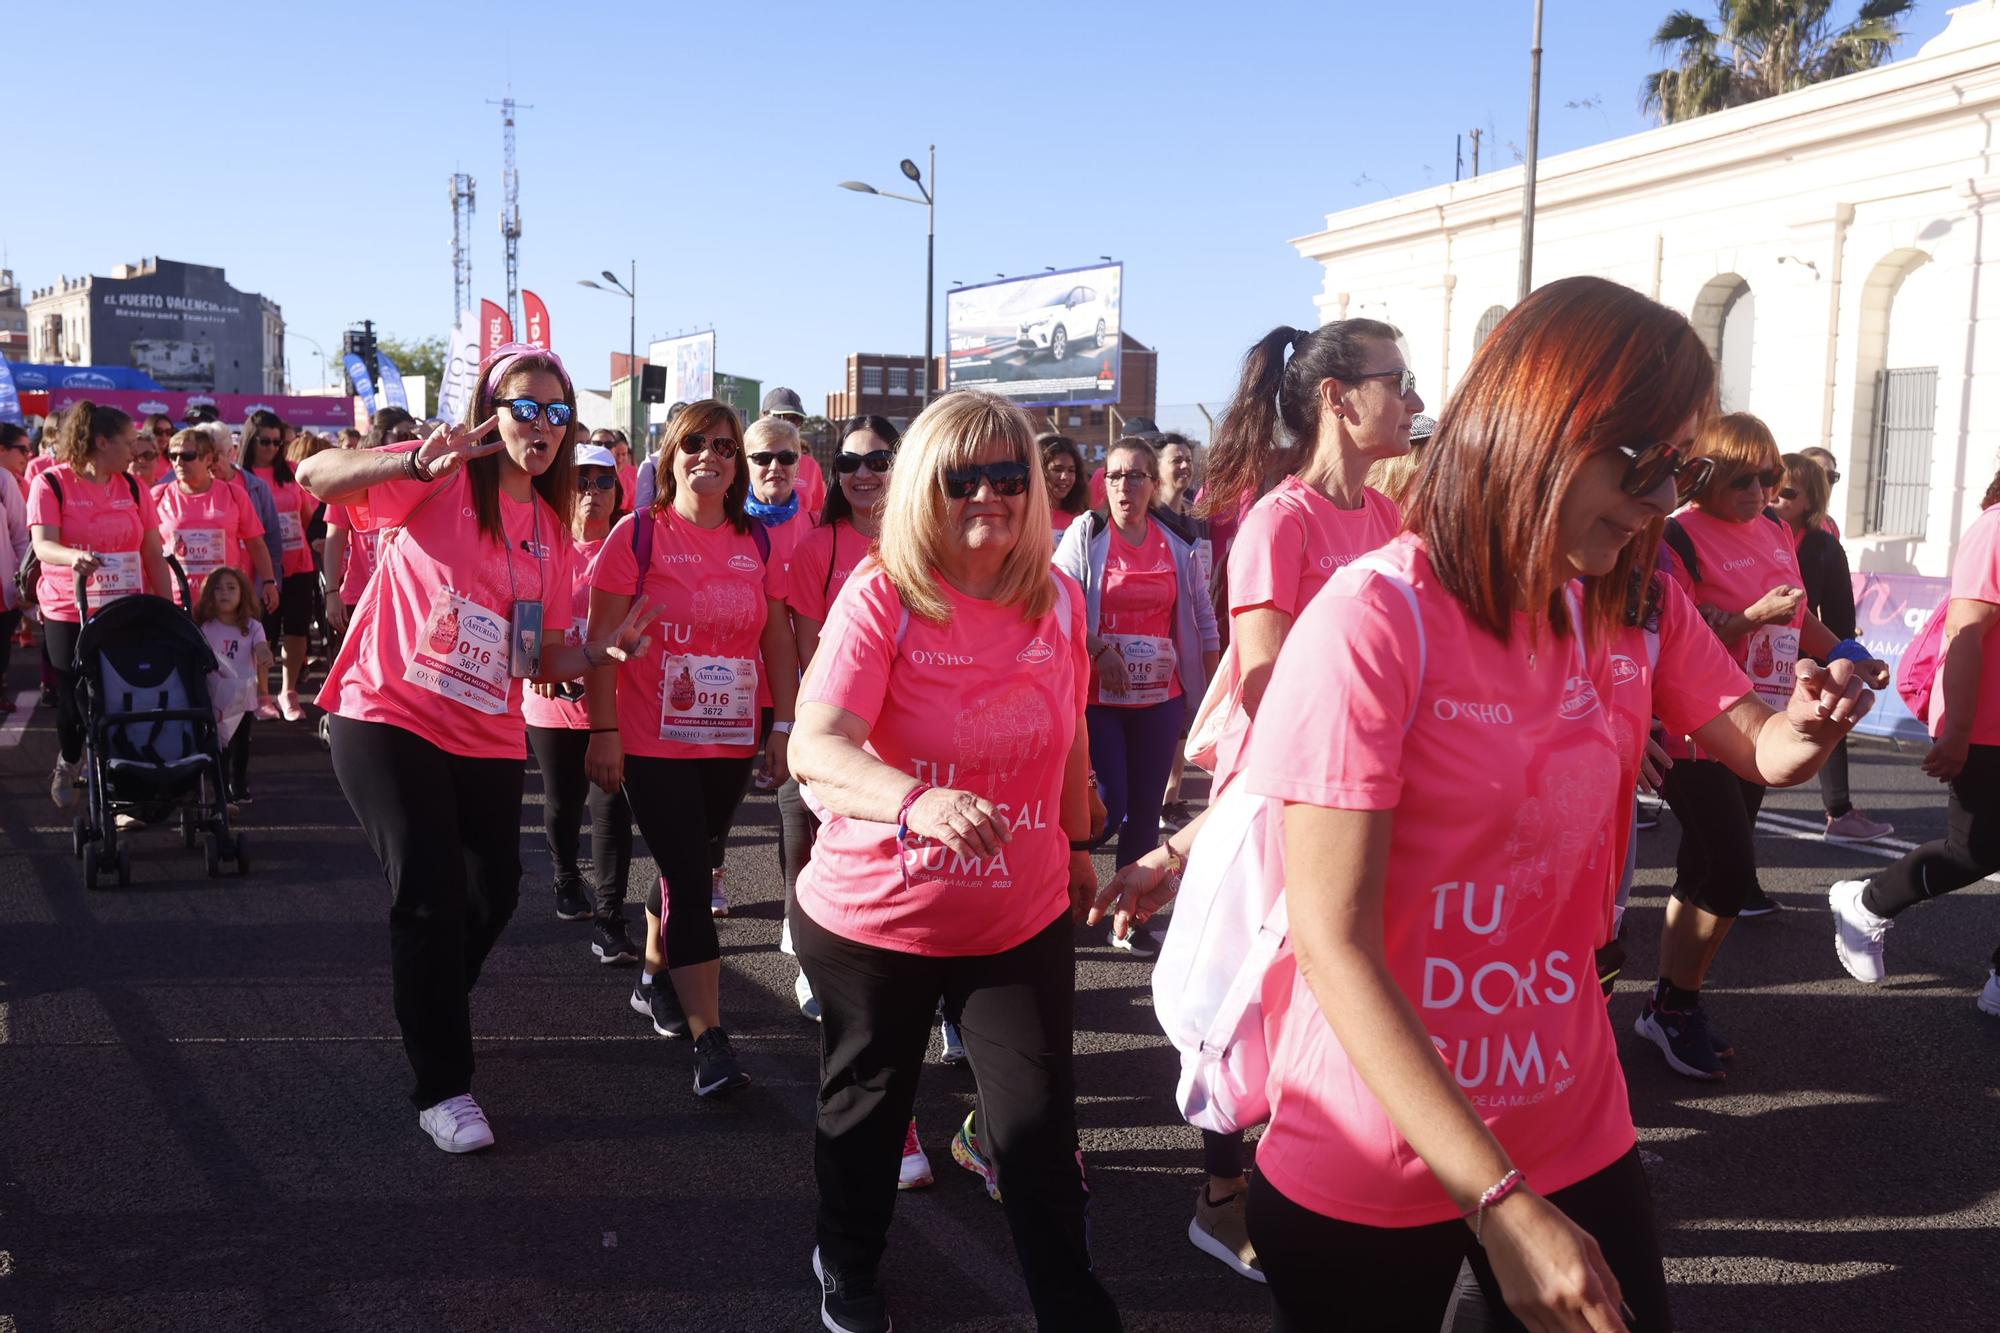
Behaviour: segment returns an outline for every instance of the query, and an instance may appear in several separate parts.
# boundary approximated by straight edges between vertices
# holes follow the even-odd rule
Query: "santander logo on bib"
[[[1017,656],[1017,661],[1025,664],[1038,665],[1051,659],[1055,653],[1052,647],[1040,637],[1035,637]]]
[[[1559,713],[1565,720],[1575,720],[1587,716],[1599,707],[1599,697],[1592,683],[1585,676],[1571,676],[1566,684],[1564,696],[1559,706]]]
[[[727,563],[730,568],[740,572],[753,573],[758,569],[758,563],[756,559],[747,555],[739,553],[729,557]]]

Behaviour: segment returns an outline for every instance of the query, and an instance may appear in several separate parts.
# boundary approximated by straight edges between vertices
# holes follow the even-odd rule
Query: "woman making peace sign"
[[[518,818],[523,793],[525,738],[521,701],[524,679],[565,680],[644,648],[642,602],[607,636],[574,648],[541,628],[547,606],[562,626],[573,581],[569,532],[574,489],[575,392],[558,356],[526,345],[508,343],[481,365],[466,427],[440,428],[422,443],[371,451],[326,451],[302,463],[298,481],[319,500],[348,505],[356,531],[381,531],[380,558],[317,702],[331,714],[330,739],[336,775],[389,880],[394,1007],[413,1069],[420,1125],[445,1152],[469,1152],[492,1145],[493,1134],[469,1090],[473,1068],[468,992],[517,903],[520,872]]]

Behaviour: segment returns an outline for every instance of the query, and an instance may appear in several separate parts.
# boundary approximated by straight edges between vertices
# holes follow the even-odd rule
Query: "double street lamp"
[[[630,408],[628,438],[636,456],[644,452],[641,424],[641,391],[643,380],[636,357],[636,259],[632,259],[630,284],[621,281],[608,269],[600,272],[608,287],[592,279],[579,280],[579,285],[595,290],[624,295],[628,298],[630,312],[628,330],[628,396]]]
[[[929,182],[912,160],[905,159],[900,162],[901,173],[917,187],[921,198],[879,190],[865,183],[851,180],[838,183],[840,188],[921,205],[927,208],[927,248],[923,385],[923,403],[927,406],[934,395],[934,351],[933,347],[935,230],[934,219],[935,145],[929,147]]]

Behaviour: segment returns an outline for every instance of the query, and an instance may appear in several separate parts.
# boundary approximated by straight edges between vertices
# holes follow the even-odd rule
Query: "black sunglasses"
[[[790,467],[798,462],[799,456],[797,452],[792,450],[780,450],[778,451],[762,451],[749,455],[749,461],[759,466],[768,466],[774,461],[783,466]]]
[[[723,459],[734,459],[738,450],[737,440],[724,436],[711,437],[698,433],[690,433],[681,440],[678,446],[680,452],[691,457],[699,455],[705,447],[717,457]]]
[[[847,452],[838,453],[834,460],[836,471],[842,474],[851,474],[857,472],[864,466],[879,474],[888,472],[893,464],[894,455],[892,451],[884,449],[862,454]]]
[[[1016,461],[1003,461],[947,471],[944,480],[944,490],[953,501],[967,499],[976,493],[983,482],[997,495],[1010,497],[1022,495],[1028,488],[1030,473],[1026,464]]]
[[[1621,491],[1638,499],[1648,496],[1669,476],[1673,477],[1677,502],[1684,502],[1704,486],[1713,472],[1713,458],[1686,458],[1680,446],[1665,442],[1659,442],[1643,448],[1620,445],[1617,450],[1629,459],[1626,471],[1620,483]]]
[[[614,491],[618,484],[618,478],[613,474],[603,474],[593,477],[578,477],[577,484],[579,490]]]
[[[574,416],[574,409],[569,403],[561,401],[542,403],[529,397],[496,401],[496,408],[503,406],[509,410],[514,420],[521,423],[532,423],[545,412],[551,426],[560,427],[567,426]]]
[[[1373,379],[1396,379],[1398,396],[1407,396],[1415,389],[1416,377],[1413,371],[1406,369],[1358,374],[1350,378],[1355,382]]]
[[[170,451],[166,455],[170,462],[177,463],[189,463],[199,460],[202,456],[199,452],[189,451]]]
[[[1768,469],[1763,471],[1746,473],[1734,479],[1730,484],[1730,489],[1740,491],[1749,489],[1754,482],[1761,485],[1764,490],[1774,490],[1783,479],[1782,469]]]

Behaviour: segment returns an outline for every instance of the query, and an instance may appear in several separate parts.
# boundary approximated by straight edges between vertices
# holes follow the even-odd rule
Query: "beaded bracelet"
[[[1501,1179],[1482,1194],[1475,1209],[1463,1215],[1472,1222],[1476,1243],[1483,1246],[1483,1220],[1486,1213],[1524,1183],[1524,1175],[1517,1169],[1510,1169]]]

